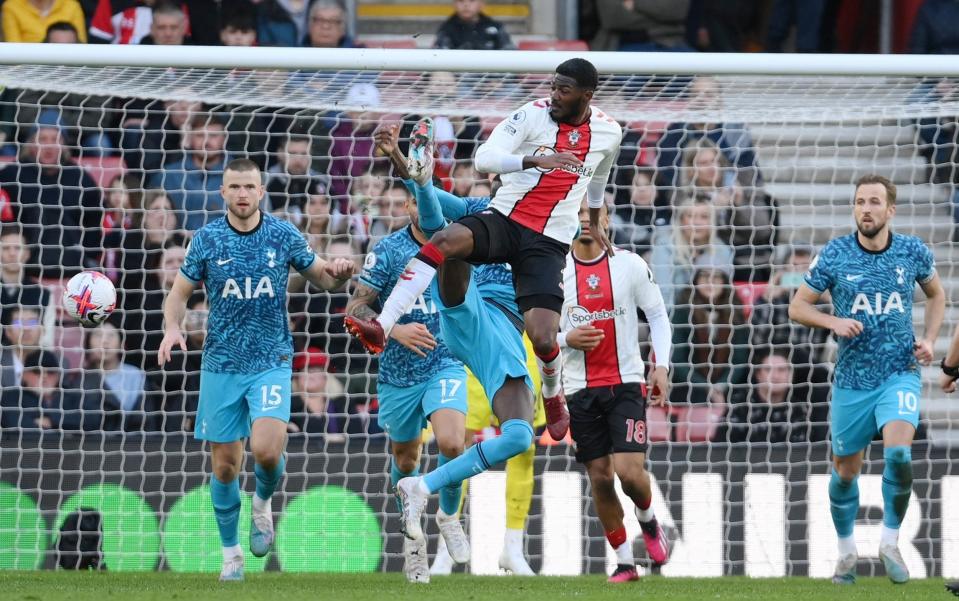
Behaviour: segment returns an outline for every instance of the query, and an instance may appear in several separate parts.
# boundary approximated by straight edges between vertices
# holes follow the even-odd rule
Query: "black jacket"
[[[926,0],[917,12],[909,45],[909,52],[919,54],[959,54],[959,30],[956,26],[959,21],[959,3],[955,0]]]
[[[493,50],[514,49],[515,47],[503,24],[481,13],[476,23],[468,23],[462,20],[454,14],[442,24],[437,33],[433,47],[447,49]]]

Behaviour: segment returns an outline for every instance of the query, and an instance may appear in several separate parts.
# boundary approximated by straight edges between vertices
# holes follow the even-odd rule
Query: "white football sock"
[[[237,556],[239,556],[242,558],[243,553],[240,545],[233,545],[235,546],[223,547],[222,548],[224,560],[231,560]]]
[[[631,540],[628,539],[618,547],[615,550],[617,558],[617,564],[626,565],[634,565],[635,562],[633,557]]]
[[[898,546],[899,529],[892,529],[882,524],[881,531],[880,544],[883,546],[891,545],[892,546]]]
[[[271,506],[271,499],[261,499],[256,492],[253,496],[252,506],[255,513],[270,513],[272,509]]]
[[[551,360],[547,362],[537,357],[537,362],[539,366],[542,379],[542,390],[543,396],[547,398],[556,396],[561,393],[562,361],[562,353],[560,352]]]
[[[384,303],[383,308],[378,318],[379,322],[388,338],[390,331],[396,323],[413,305],[419,296],[423,294],[429,286],[436,273],[436,268],[414,257],[407,265],[405,272],[401,275],[391,293]]]
[[[850,536],[848,537],[840,537],[838,540],[838,545],[840,557],[844,557],[848,555],[858,555],[854,536]]]

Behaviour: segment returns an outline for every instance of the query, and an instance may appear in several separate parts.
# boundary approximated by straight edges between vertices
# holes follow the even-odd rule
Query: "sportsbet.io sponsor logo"
[[[614,319],[625,315],[626,311],[624,307],[617,307],[612,310],[602,310],[590,312],[585,308],[579,305],[575,305],[568,308],[566,314],[568,324],[573,328],[588,325],[598,321]]]
[[[564,167],[560,169],[564,171],[582,176],[592,177],[595,169],[587,168],[585,164],[577,167]],[[555,154],[556,152],[555,148],[544,146],[540,146],[533,152],[533,156],[549,156]],[[534,168],[542,173],[550,173],[556,169],[545,169],[538,167]]]

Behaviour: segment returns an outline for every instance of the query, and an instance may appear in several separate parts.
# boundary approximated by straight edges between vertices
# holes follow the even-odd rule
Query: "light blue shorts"
[[[839,456],[853,455],[866,448],[887,422],[898,420],[905,421],[917,428],[919,417],[919,397],[921,389],[920,377],[918,373],[903,373],[892,376],[875,389],[869,390],[845,389],[833,386],[831,409],[831,433],[833,454]]]
[[[378,422],[393,442],[406,442],[419,438],[427,423],[427,418],[439,409],[452,409],[466,415],[467,411],[466,374],[462,366],[445,368],[420,384],[404,387],[378,383],[377,390],[379,405]]]
[[[526,350],[521,332],[501,309],[484,300],[471,277],[464,302],[451,308],[444,304],[438,288],[438,281],[434,279],[431,297],[440,311],[440,326],[442,341],[456,357],[466,364],[482,385],[491,404],[496,393],[503,385],[507,378],[523,378],[531,391],[533,387],[528,371]]]
[[[289,422],[291,407],[291,391],[292,371],[290,367],[279,367],[255,374],[215,373],[203,370],[201,374],[198,409],[195,427],[195,438],[218,443],[232,442],[248,437],[254,420],[264,417],[274,418],[285,422]]]

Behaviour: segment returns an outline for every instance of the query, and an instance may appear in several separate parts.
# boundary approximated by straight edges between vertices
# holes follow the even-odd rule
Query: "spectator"
[[[755,186],[761,181],[752,138],[744,123],[692,123],[678,122],[669,124],[663,136],[658,142],[657,172],[659,193],[656,205],[662,208],[661,212],[668,213],[668,207],[672,206],[682,181],[678,170],[681,165],[684,148],[703,137],[715,143],[729,164],[734,167],[737,180]],[[694,110],[713,111],[720,110],[722,106],[721,92],[717,81],[711,77],[698,76],[689,84],[687,92],[689,108]]]
[[[469,192],[473,187],[475,183],[481,180],[479,174],[475,169],[471,160],[464,160],[456,163],[451,171],[451,175],[452,186],[451,193],[460,197],[471,196]]]
[[[163,335],[163,322],[162,309],[164,298],[171,288],[180,267],[185,257],[186,251],[180,240],[173,238],[165,244],[158,264],[155,268],[148,271],[142,289],[127,289],[123,297],[123,311],[121,329],[126,336],[125,347],[129,350],[127,362],[148,372],[157,367],[156,352]]]
[[[82,387],[86,395],[101,395],[103,418],[102,429],[108,431],[151,431],[157,429],[155,422],[159,419],[156,408],[146,407],[147,400],[156,398],[147,394],[146,372],[123,361],[123,350],[120,333],[112,323],[103,323],[98,328],[86,330],[84,338],[84,362],[82,374]]]
[[[789,348],[790,360],[794,365],[805,366],[825,360],[824,353],[829,331],[821,328],[809,328],[789,319],[788,307],[794,293],[803,283],[804,275],[810,268],[813,257],[813,249],[806,247],[793,247],[789,252],[784,265],[774,272],[767,287],[755,302],[750,316],[751,344],[755,347]],[[807,366],[799,375],[804,382],[809,378],[810,371]],[[825,381],[828,374],[811,377],[813,381]]]
[[[315,252],[325,254],[328,246],[333,236],[344,232],[347,221],[342,215],[332,215],[332,204],[325,180],[317,179],[307,191],[308,199],[302,221],[302,226],[308,242]]]
[[[133,202],[139,204],[142,200],[139,193],[139,178],[130,174],[118,174],[111,182],[106,190],[105,203],[102,226],[104,234],[103,251],[101,264],[103,271],[116,285],[120,285],[123,278],[122,263],[124,255],[122,248],[129,229],[134,226],[134,216],[138,213],[134,209]]]
[[[149,190],[142,195],[142,208],[134,211],[130,228],[122,231],[119,246],[122,254],[119,262],[121,266],[118,289],[121,297],[118,301],[118,306],[127,306],[123,299],[126,290],[137,294],[142,290],[148,272],[159,267],[163,250],[170,240],[175,240],[176,245],[184,245],[184,234],[178,227],[179,219],[170,199],[164,190]]]
[[[219,31],[219,40],[223,46],[249,47],[257,45],[257,21],[254,7],[251,3],[240,0],[234,0],[235,6],[230,7],[224,6]]]
[[[455,13],[442,24],[437,32],[434,47],[444,49],[479,50],[509,50],[515,47],[504,25],[483,13],[484,4],[483,0],[453,0]]]
[[[749,386],[738,389],[733,396],[732,407],[728,417],[728,442],[771,443],[799,443],[826,440],[828,407],[823,388],[814,388],[796,377],[796,371],[788,356],[788,351],[782,349],[762,352],[757,356],[753,378]]]
[[[315,0],[310,7],[308,22],[308,39],[304,42],[305,46],[316,48],[352,48],[357,46],[346,33],[347,15],[345,8],[338,0]]]
[[[187,36],[189,25],[186,13],[180,4],[164,0],[160,0],[153,7],[149,35],[141,39],[140,44],[151,45],[181,46],[193,43]]]
[[[142,114],[134,113],[134,117],[123,120],[123,133],[121,145],[125,162],[129,168],[143,172],[147,179],[154,178],[164,163],[173,162],[183,157],[184,137],[188,134],[191,121],[202,116],[204,107],[201,102],[185,100],[168,100],[161,102],[152,102],[145,106]],[[161,111],[153,107],[162,107]]]
[[[723,2],[711,2],[707,0],[691,0],[687,21],[687,42],[698,50],[706,52],[747,52],[747,43],[751,29],[761,19],[762,5],[751,0],[727,0]]]
[[[692,196],[706,200],[712,204],[716,210],[720,239],[734,249],[734,281],[768,281],[778,225],[778,211],[774,200],[762,187],[754,186],[747,182],[741,186],[736,174],[715,143],[707,138],[701,138],[685,149],[683,181]]]
[[[82,8],[77,0],[5,0],[2,6],[2,25],[5,42],[39,43],[45,40],[48,28],[54,23],[63,22],[70,23],[79,34],[80,42],[87,42],[84,14]]]
[[[165,388],[162,398],[166,422],[160,429],[169,431],[181,428],[186,431],[193,431],[199,398],[199,387],[202,364],[202,351],[205,341],[209,310],[204,297],[195,294],[189,301],[184,320],[184,333],[186,338],[187,352],[183,353],[176,349],[162,377],[162,382]],[[159,372],[154,372],[154,380],[160,376]]]
[[[468,192],[468,196],[476,198],[488,197],[492,197],[492,186],[490,182],[485,180],[479,180],[474,183]]]
[[[284,214],[291,222],[302,227],[303,215],[309,196],[308,189],[318,184],[316,180],[322,180],[323,195],[330,183],[311,167],[312,157],[310,136],[300,133],[291,133],[286,139],[277,153],[277,163],[268,170],[266,188],[271,212]]]
[[[24,359],[23,372],[19,387],[4,388],[0,402],[0,426],[7,428],[77,431],[97,429],[102,419],[95,406],[82,406],[81,396],[71,391],[65,391],[61,386],[62,367],[59,358],[50,351],[35,351]]]
[[[674,387],[670,397],[673,403],[711,403],[715,405],[726,404],[731,387],[745,382],[748,371],[749,349],[748,328],[744,327],[745,319],[731,283],[728,268],[724,266],[705,266],[696,270],[691,286],[682,291],[673,315],[673,377]]]
[[[959,123],[955,116],[931,116],[917,119],[919,145],[918,152],[930,162],[928,180],[933,183],[948,184],[959,182],[955,167],[959,152]],[[959,88],[954,81],[948,78],[938,79],[928,79],[921,81],[912,94],[912,100],[922,104],[954,103],[959,96]],[[956,201],[954,197],[954,221],[959,223],[959,211],[955,206]]]
[[[350,213],[349,198],[351,179],[369,172],[373,162],[374,144],[372,134],[380,116],[374,111],[380,104],[379,90],[371,83],[356,83],[350,87],[346,100],[347,105],[360,108],[342,114],[338,123],[331,132],[332,142],[329,173],[332,179],[331,188],[335,205],[343,215]]]
[[[0,170],[0,189],[10,198],[12,207],[18,209],[16,219],[23,227],[23,231],[30,245],[40,245],[39,260],[42,277],[64,277],[85,268],[98,266],[102,244],[102,203],[99,189],[87,173],[81,168],[69,162],[61,129],[56,122],[42,121],[35,126],[18,162]]]
[[[909,52],[916,54],[959,54],[959,32],[955,26],[959,21],[959,5],[952,0],[925,0],[917,11],[909,43]]]
[[[820,31],[827,0],[774,0],[769,19],[766,46],[766,52],[782,52],[784,44],[795,25],[795,51],[801,53],[811,53],[818,52],[820,47]]]
[[[0,387],[4,389],[17,386],[21,379],[26,358],[32,353],[40,350],[43,333],[40,308],[32,306],[17,306],[8,311],[9,317],[3,327],[4,341],[0,355],[0,368],[2,372]]]
[[[600,29],[590,43],[591,50],[622,51],[692,51],[685,41],[686,21],[690,0],[597,0],[597,9]]]
[[[8,224],[0,227],[0,325],[8,325],[13,309],[22,306],[40,308],[45,320],[48,320],[51,327],[55,316],[53,311],[48,311],[51,297],[47,289],[27,275],[27,268],[31,253],[20,227],[15,224]]]
[[[71,23],[64,21],[58,21],[50,25],[47,29],[43,42],[57,44],[74,44],[81,43],[80,35],[78,29]]]
[[[152,186],[166,190],[175,207],[183,215],[183,228],[193,232],[223,214],[223,203],[220,188],[222,184],[224,167],[229,162],[225,149],[226,143],[225,122],[216,115],[197,117],[190,125],[186,141],[186,150],[182,159],[164,165],[164,169],[153,177]]]
[[[337,379],[328,374],[329,357],[318,348],[310,347],[297,355],[293,363],[296,374],[293,381],[293,395],[291,401],[291,418],[286,427],[290,433],[323,434],[329,442],[345,442],[344,428],[347,417],[346,412],[347,402],[342,386]]]
[[[256,3],[257,21],[257,36],[258,44],[262,46],[270,46],[293,47],[304,45],[303,41],[308,39],[308,19],[309,3],[305,0],[262,0]]]
[[[710,264],[731,267],[733,262],[733,250],[720,241],[716,224],[715,211],[710,203],[700,200],[689,200],[683,202],[677,209],[677,222],[670,225],[657,226],[653,236],[653,248],[651,256],[651,268],[662,291],[666,305],[670,308],[674,305],[677,291],[691,285],[693,272],[700,266]]]
[[[638,254],[647,254],[652,247],[652,238],[655,230],[654,223],[656,190],[654,180],[654,173],[651,169],[637,168],[632,175],[628,191],[629,195],[629,204],[614,207],[611,219],[612,240],[615,244]]]
[[[154,8],[155,0],[99,0],[90,22],[89,33],[92,42],[120,44],[139,44],[150,35]]]

